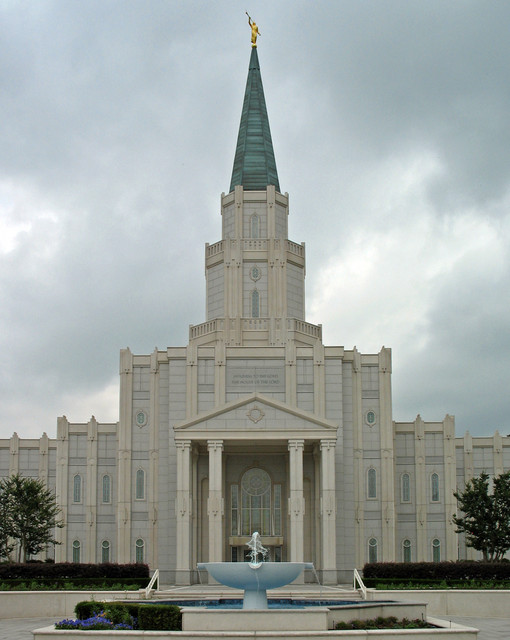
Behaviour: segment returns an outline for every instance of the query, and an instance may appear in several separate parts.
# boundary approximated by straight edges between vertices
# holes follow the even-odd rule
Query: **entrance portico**
[[[174,436],[177,449],[177,498],[176,502],[178,562],[176,580],[183,585],[192,582],[197,561],[243,561],[245,545],[254,529],[260,531],[263,545],[269,548],[271,560],[313,562],[318,570],[325,575],[336,569],[335,542],[335,450],[337,425],[263,395],[254,393],[174,426]]]

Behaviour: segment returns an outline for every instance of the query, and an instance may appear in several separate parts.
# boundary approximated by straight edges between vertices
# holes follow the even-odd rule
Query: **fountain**
[[[250,555],[251,559],[250,563],[215,562],[201,563],[197,565],[199,570],[206,570],[218,582],[227,586],[244,590],[243,609],[267,609],[267,589],[272,589],[286,585],[293,581],[306,569],[313,569],[313,563],[297,562],[266,562],[267,550],[262,545],[259,533],[255,531],[247,545],[251,551]]]

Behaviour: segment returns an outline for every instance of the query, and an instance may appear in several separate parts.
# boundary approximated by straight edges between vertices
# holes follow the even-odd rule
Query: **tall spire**
[[[277,191],[280,191],[279,183],[271,136],[263,89],[257,52],[257,47],[252,47],[248,76],[233,168],[230,190],[231,193],[237,185],[242,185],[245,190],[265,190],[268,185],[274,185]]]

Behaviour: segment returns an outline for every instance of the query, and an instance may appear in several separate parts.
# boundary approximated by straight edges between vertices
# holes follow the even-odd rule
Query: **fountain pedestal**
[[[267,589],[272,589],[287,585],[293,581],[306,569],[313,569],[313,563],[291,562],[276,563],[272,562],[249,563],[211,562],[198,564],[198,570],[206,570],[218,582],[230,587],[244,590],[243,609],[267,609]]]

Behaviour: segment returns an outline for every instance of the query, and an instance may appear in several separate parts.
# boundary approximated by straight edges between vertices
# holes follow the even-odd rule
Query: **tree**
[[[18,474],[0,481],[0,552],[7,556],[17,545],[18,562],[26,562],[30,557],[40,552],[49,544],[59,544],[54,538],[54,527],[60,528],[64,526],[59,517],[61,510],[52,491],[48,489],[42,481],[37,479],[24,477]]]
[[[457,528],[456,533],[466,533],[466,545],[482,552],[484,561],[495,562],[500,561],[510,548],[510,471],[494,478],[492,493],[489,489],[489,476],[485,472],[467,482],[463,492],[453,492],[457,500],[459,509],[463,512],[463,516],[454,516],[453,521]]]

